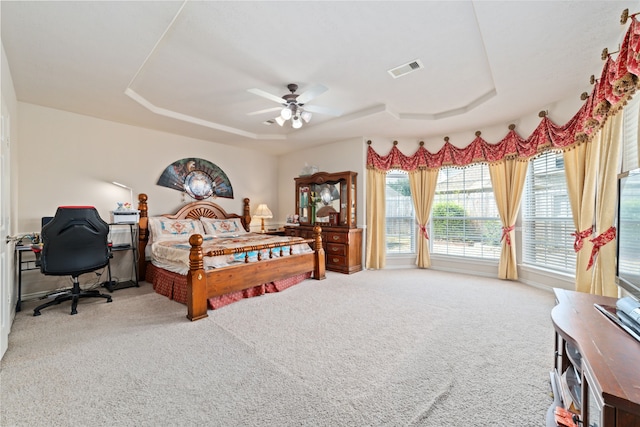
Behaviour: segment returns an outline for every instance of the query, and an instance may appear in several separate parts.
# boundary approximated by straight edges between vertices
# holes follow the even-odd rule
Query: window
[[[386,254],[414,254],[417,223],[415,219],[414,209],[411,197],[409,179],[407,174],[401,171],[390,171],[386,177]]]
[[[474,164],[463,169],[455,168],[444,168],[439,171],[437,184],[432,209],[430,234],[432,247],[431,253],[488,259],[499,259],[501,247],[500,243],[502,228],[497,210],[487,164]]]
[[[527,175],[523,197],[522,213],[523,221],[523,261],[527,264],[542,267],[546,269],[574,274],[575,270],[576,257],[573,248],[574,236],[570,235],[575,231],[565,177],[563,157],[561,153],[547,152],[530,162]]]

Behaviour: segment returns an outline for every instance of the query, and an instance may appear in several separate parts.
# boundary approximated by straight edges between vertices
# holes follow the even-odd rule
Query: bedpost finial
[[[203,238],[202,235],[198,234],[192,234],[189,239],[189,243],[193,246],[201,246],[203,242]]]
[[[138,196],[138,200],[141,202],[145,202],[149,199],[148,198],[147,194],[143,193],[140,193]]]

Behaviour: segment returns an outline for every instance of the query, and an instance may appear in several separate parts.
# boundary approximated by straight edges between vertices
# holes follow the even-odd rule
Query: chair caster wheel
[[[33,316],[36,317],[34,316],[39,316],[42,314],[38,311],[34,311],[34,312]]]
[[[107,301],[107,303],[111,303],[112,302],[112,298],[108,298]]]
[[[78,313],[77,310],[72,310],[70,314],[73,315],[77,314]]]

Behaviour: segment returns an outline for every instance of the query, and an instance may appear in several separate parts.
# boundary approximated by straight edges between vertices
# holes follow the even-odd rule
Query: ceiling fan
[[[307,123],[311,120],[312,113],[324,114],[334,116],[340,116],[343,112],[332,108],[308,105],[305,104],[328,90],[324,85],[318,84],[300,94],[296,94],[299,85],[291,83],[287,87],[291,93],[279,97],[257,88],[249,89],[249,92],[281,104],[281,107],[275,107],[248,113],[248,115],[256,115],[268,112],[280,110],[280,115],[273,120],[282,127],[287,120],[291,120],[292,127],[296,129],[302,127],[303,121]]]

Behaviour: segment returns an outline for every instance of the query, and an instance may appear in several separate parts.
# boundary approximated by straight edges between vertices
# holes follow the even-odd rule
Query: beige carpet
[[[550,403],[549,373],[553,362],[553,330],[549,315],[554,302],[553,293],[513,282],[425,270],[366,271],[349,276],[330,272],[326,281],[309,280],[286,291],[242,301],[209,313],[209,318],[191,323],[185,317],[186,307],[154,293],[149,284],[113,292],[113,302],[82,300],[76,316],[69,316],[69,303],[43,310],[40,317],[31,316],[37,301],[26,302],[16,317],[0,372],[1,426],[332,426],[541,426]]]

